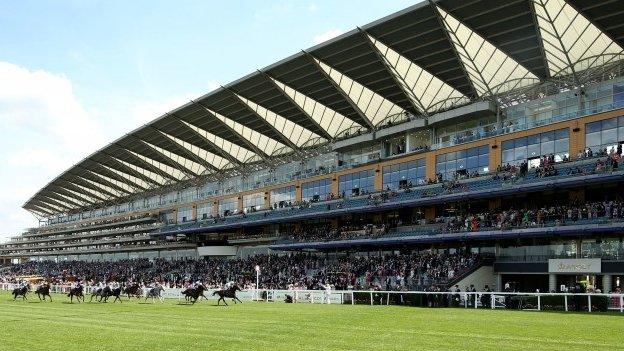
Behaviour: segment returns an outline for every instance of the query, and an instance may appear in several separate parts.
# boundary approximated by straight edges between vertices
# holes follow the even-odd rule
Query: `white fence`
[[[304,290],[249,289],[237,292],[239,299],[246,301],[284,302],[289,295],[294,303],[346,304],[393,305],[403,305],[429,307],[491,308],[507,308],[533,310],[560,310],[564,311],[577,310],[589,311],[600,310],[612,310],[624,313],[624,294],[599,294],[587,293],[583,294],[561,293],[528,293],[494,292],[434,292],[412,291],[366,291],[348,290],[344,291]],[[183,300],[182,288],[164,288],[163,298]],[[51,293],[69,293],[70,285],[51,285]],[[0,283],[0,290],[10,291],[18,286],[14,284]],[[215,289],[208,289],[204,293],[208,300],[215,300],[219,297],[212,295]],[[86,286],[85,295],[90,295],[93,287]],[[31,285],[31,294],[38,287]],[[148,288],[143,288],[143,296],[147,294]]]

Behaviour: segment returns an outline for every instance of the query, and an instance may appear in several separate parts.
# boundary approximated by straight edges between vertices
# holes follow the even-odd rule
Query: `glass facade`
[[[606,148],[608,152],[617,147],[618,144],[624,141],[624,117],[618,117],[586,124],[586,134],[585,138],[586,142],[586,147],[591,148],[593,152],[597,152],[600,149]]]
[[[197,205],[197,218],[201,220],[203,220],[207,219],[211,217],[213,213],[213,205],[210,203],[203,203],[205,204],[201,204]]]
[[[227,198],[219,201],[218,210],[219,208],[219,215],[222,215],[220,216],[235,214],[237,209],[238,202],[238,198]]]
[[[465,150],[443,154],[436,156],[436,173],[444,179],[454,179],[459,172],[463,172],[474,173],[475,171],[481,174],[489,172],[489,144]]]
[[[243,209],[244,213],[254,212],[260,210],[264,209],[264,193],[253,193],[255,194],[243,195]]]
[[[193,216],[193,211],[192,207],[183,207],[178,209],[177,214],[177,223],[182,223],[195,220]]]
[[[288,186],[280,188],[271,190],[270,195],[270,201],[273,208],[279,208],[283,207],[289,203],[295,202],[295,198],[296,194],[295,186]]]
[[[396,164],[394,165],[383,167],[383,189],[393,189],[404,188],[410,184],[414,186],[426,183],[426,168],[425,159],[420,159],[414,161]]]
[[[564,157],[569,158],[569,129],[566,128],[553,131],[546,132],[502,142],[502,164],[519,164],[525,161],[529,160],[529,167],[539,166],[539,157],[554,154],[555,162],[559,162],[563,161]]]
[[[321,180],[304,183],[302,185],[302,201],[321,201],[326,200],[328,196],[331,192],[331,179],[327,178]]]
[[[341,194],[345,197],[356,196],[363,194],[369,193],[374,191],[374,184],[375,170],[366,170],[358,172],[345,175],[339,177],[339,190]]]

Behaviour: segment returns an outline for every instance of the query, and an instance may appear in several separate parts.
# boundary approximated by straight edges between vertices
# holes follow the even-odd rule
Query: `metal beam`
[[[132,162],[124,160],[129,163],[132,163],[139,168],[143,168],[156,174],[160,175],[160,176],[173,182],[177,182],[179,180],[166,172],[146,161],[135,155],[133,153],[141,154],[135,151],[132,151],[118,144],[114,144],[118,147],[123,151],[125,151],[127,155],[135,161],[142,165],[140,166]]]
[[[50,198],[62,201],[74,206],[77,208],[80,208],[85,206],[85,204],[83,203],[76,202],[76,199],[69,199],[65,197],[60,195],[53,191],[47,190],[43,192],[40,195]]]
[[[170,142],[175,144],[177,149],[181,151],[185,156],[180,155],[170,150],[169,151],[181,157],[187,157],[193,161],[196,162],[215,173],[220,171],[220,169],[206,161],[206,160],[197,155],[193,152],[182,145],[179,145],[176,141],[172,140],[168,137],[166,133],[155,127],[149,125],[149,127],[166,138]],[[201,176],[198,173],[197,176]]]
[[[71,188],[77,192],[79,193],[84,191],[85,190],[81,188],[74,183],[70,181],[62,179],[61,180],[62,186],[66,188]],[[109,200],[105,198],[90,192],[87,195],[103,202]],[[96,192],[101,193],[101,191],[95,190],[85,186],[81,184],[80,186],[82,186],[91,190],[92,191]]]
[[[91,161],[95,163],[100,167],[101,167],[101,171],[107,174],[105,175],[116,180],[132,188],[136,191],[144,191],[148,189],[144,187],[108,169],[109,168],[106,168],[111,166],[106,166],[99,162],[92,159],[88,159]]]
[[[240,138],[250,150],[254,151],[258,155],[265,160],[266,160],[271,156],[267,154],[246,138],[228,125],[220,119],[214,115],[210,109],[199,102],[195,101],[196,100],[191,100],[192,103],[202,108],[208,115],[212,116],[212,120],[217,122],[222,127],[227,129],[236,135],[240,137]]]
[[[339,87],[334,81],[322,68],[317,62],[315,58],[309,53],[307,51],[303,51],[304,54],[314,66],[317,70],[334,88],[360,117],[364,121],[366,125],[365,126],[370,131],[374,131],[375,127],[369,118],[365,114],[340,86]]]
[[[136,135],[129,134],[129,137],[134,139],[160,155],[162,155],[164,161],[158,161],[178,170],[184,174],[191,179],[200,176],[182,166],[179,162],[175,161],[164,155],[159,151],[153,148],[150,144],[143,140],[135,136]],[[133,151],[139,154],[142,154],[138,151]],[[149,156],[142,155],[149,158]]]
[[[221,148],[189,126],[182,120],[174,114],[168,114],[171,118],[184,127],[184,128],[200,138],[209,147],[209,151],[213,152],[221,157],[226,159],[234,164],[240,165],[243,163],[237,159],[228,152]]]
[[[427,117],[428,115],[426,108],[410,88],[404,78],[398,76],[398,72],[395,73],[395,69],[390,66],[384,55],[379,49],[371,40],[368,33],[359,27],[358,26],[358,31],[369,46],[395,83],[404,94],[415,112],[420,113]]]
[[[558,31],[554,24],[553,20],[549,13],[546,9],[545,5],[542,0],[535,0],[538,1],[544,10],[545,15],[546,14],[547,18],[543,18],[549,22],[552,28],[555,33],[550,33],[556,38],[560,45],[566,60],[570,68],[575,85],[579,85],[579,81],[580,82],[572,61],[566,48],[563,43],[561,36]],[[540,30],[540,28],[537,29]]]
[[[293,99],[284,91],[276,84],[272,77],[265,72],[258,70],[258,71],[265,79],[267,81],[275,88],[279,91],[281,95],[285,97],[298,111],[308,117],[309,120],[321,131],[322,131],[321,136],[329,140],[333,140],[333,136],[330,135],[325,128],[324,128],[309,114]]]
[[[144,181],[152,186],[156,186],[159,187],[163,185],[151,178],[132,168],[122,163],[118,159],[111,155],[105,152],[101,153],[112,161],[118,166],[122,168],[124,171],[118,169],[112,166],[108,167],[114,168],[121,172],[131,175]]]
[[[55,213],[61,213],[69,209],[71,209],[63,205],[58,203],[52,199],[50,199],[40,194],[39,193],[38,198],[36,203],[39,203],[39,205],[48,207],[49,208],[55,210]]]
[[[428,0],[429,3],[435,16],[438,21],[438,23],[445,35],[448,43],[455,55],[456,59],[459,63],[459,65],[464,73],[464,75],[472,90],[473,98],[478,98],[480,97],[470,75],[467,70],[462,59],[461,54],[457,50],[453,41],[450,36],[449,32],[440,13],[438,9],[438,5],[432,0]],[[485,84],[486,87],[489,91],[489,85]]]
[[[299,151],[299,147],[295,144],[285,135],[267,121],[239,97],[238,94],[227,88],[223,87],[224,90],[228,92],[241,103],[244,107],[246,109],[250,112],[262,123],[267,126],[279,136],[279,141],[281,142],[295,151]]]
[[[536,33],[537,33],[539,46],[542,57],[541,57],[545,68],[546,76],[545,78],[550,79],[551,77],[548,61],[543,43],[543,39],[542,38],[536,11],[535,8],[535,4],[534,0],[530,0],[529,7],[531,11],[532,16]]]
[[[77,194],[70,191],[65,187],[60,186],[55,184],[50,185],[54,190],[54,191],[64,195],[83,202],[87,204],[94,204],[98,202],[83,196],[86,196],[82,194]]]

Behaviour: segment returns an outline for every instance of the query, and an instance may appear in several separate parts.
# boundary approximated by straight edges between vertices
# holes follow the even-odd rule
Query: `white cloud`
[[[327,31],[317,35],[313,37],[312,41],[314,45],[315,45],[319,44],[336,37],[344,33],[345,33],[345,31],[341,29],[335,28],[337,29],[331,29]]]
[[[0,107],[0,128],[3,132],[3,137],[0,141],[0,161],[3,166],[0,170],[0,222],[4,231],[0,233],[0,240],[19,233],[25,227],[36,225],[34,218],[21,208],[22,204],[39,189],[61,172],[69,167],[91,151],[103,145],[106,139],[100,124],[85,110],[74,94],[71,82],[67,77],[40,70],[31,70],[6,62],[0,62]]]
[[[25,228],[37,225],[37,221],[21,207],[34,193],[64,171],[115,138],[128,132],[199,96],[199,94],[186,94],[166,99],[147,99],[140,101],[130,101],[126,100],[108,101],[106,106],[97,110],[84,106],[75,95],[71,82],[66,76],[39,70],[32,70],[9,63],[0,61],[0,102],[0,129],[3,133],[0,143],[0,220],[2,227],[0,242],[19,233]],[[207,87],[211,90],[219,86],[216,82],[208,82]]]

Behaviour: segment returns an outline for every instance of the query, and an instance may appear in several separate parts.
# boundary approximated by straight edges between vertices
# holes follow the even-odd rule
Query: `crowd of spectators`
[[[551,224],[556,226],[574,223],[578,221],[602,218],[611,219],[624,219],[624,204],[620,201],[603,201],[601,202],[589,202],[578,204],[561,205],[519,209],[512,208],[500,211],[486,211],[478,213],[463,213],[453,216],[437,218],[435,221],[444,223],[443,231],[447,232],[470,231],[478,231],[484,228],[508,229],[517,228],[542,227]]]
[[[10,270],[0,277],[0,282],[18,282],[23,276],[40,276],[56,284],[63,284],[79,281],[89,284],[96,284],[100,282],[135,282],[147,285],[157,281],[169,287],[184,287],[192,283],[199,281],[209,288],[221,288],[225,283],[234,282],[245,288],[254,288],[256,279],[255,265],[260,267],[260,288],[286,289],[294,287],[302,289],[321,289],[329,283],[336,289],[374,289],[401,290],[445,283],[457,275],[468,270],[479,261],[479,256],[475,254],[449,254],[430,252],[421,253],[362,256],[353,255],[337,257],[308,254],[266,255],[256,255],[241,259],[188,259],[184,260],[144,259],[135,259],[110,262],[64,261],[59,262],[47,261],[33,261],[12,266]]]
[[[361,238],[377,238],[400,231],[405,232],[416,231],[420,232],[441,233],[466,232],[494,229],[504,230],[516,228],[529,228],[551,226],[558,226],[574,224],[580,221],[604,219],[605,220],[624,220],[624,201],[602,201],[586,202],[572,201],[568,204],[534,207],[516,208],[512,207],[498,210],[471,211],[461,210],[426,221],[413,218],[405,222],[398,220],[391,222],[342,225],[336,228],[328,226],[300,227],[293,229],[288,235],[290,240],[301,242],[313,242],[356,239]]]

